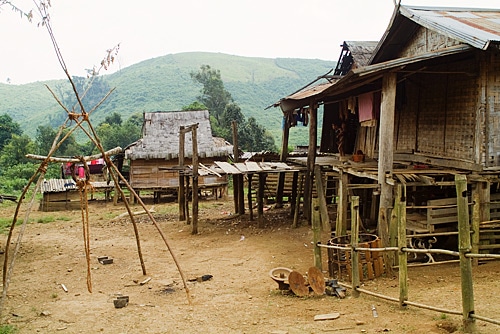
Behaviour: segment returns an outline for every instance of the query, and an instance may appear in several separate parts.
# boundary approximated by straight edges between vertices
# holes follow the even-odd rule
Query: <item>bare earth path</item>
[[[86,269],[80,211],[43,213],[36,210],[32,215],[33,221],[27,228],[16,264],[3,314],[3,321],[17,326],[21,333],[276,333],[441,333],[460,332],[461,317],[415,308],[400,309],[397,304],[364,295],[354,299],[349,290],[346,299],[328,296],[297,297],[283,294],[268,274],[272,268],[284,266],[305,274],[313,264],[312,231],[306,226],[293,229],[287,212],[271,208],[265,213],[267,221],[265,228],[257,228],[257,223],[248,221],[248,216],[231,219],[232,202],[206,201],[201,204],[199,234],[193,236],[189,225],[177,221],[176,203],[155,205],[157,219],[170,242],[187,278],[213,275],[212,280],[188,282],[193,303],[189,305],[179,274],[155,227],[145,218],[138,219],[142,249],[148,274],[143,277],[138,257],[132,225],[127,217],[112,223],[112,218],[125,211],[124,207],[101,203],[91,203],[91,255],[92,293],[87,292]],[[453,310],[461,310],[459,267],[455,264],[413,268],[409,272],[409,300]],[[475,313],[500,320],[499,279],[500,261],[489,261],[475,268]],[[398,277],[383,277],[365,282],[363,288],[398,298]],[[498,333],[500,327],[477,321],[479,333]],[[129,296],[129,305],[123,308],[114,308],[113,299],[120,294]],[[340,312],[337,320],[314,321],[314,315]],[[0,217],[12,217],[13,207],[4,203],[0,208]],[[113,264],[103,265],[98,262],[99,255],[113,258]],[[373,304],[380,315],[374,319],[371,310]],[[322,259],[327,270],[327,257],[325,252]]]

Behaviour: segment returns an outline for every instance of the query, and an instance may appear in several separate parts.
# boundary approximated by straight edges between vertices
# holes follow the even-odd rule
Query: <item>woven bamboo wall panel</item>
[[[396,135],[395,142],[398,151],[413,150],[420,153],[449,158],[455,158],[475,162],[475,148],[476,114],[478,109],[479,77],[463,74],[464,68],[473,73],[477,70],[477,64],[472,60],[453,63],[446,63],[428,69],[428,73],[424,73],[413,76],[405,85],[403,103],[399,104],[396,122]]]
[[[459,41],[450,38],[446,36],[433,31],[431,31],[423,27],[419,27],[419,28],[412,37],[407,44],[400,53],[399,57],[410,57],[424,53],[444,49],[444,48],[461,44]]]
[[[488,63],[489,67],[487,85],[488,89],[487,94],[487,102],[485,108],[487,108],[488,118],[489,123],[488,126],[489,146],[487,161],[488,166],[500,166],[500,56],[496,53],[492,53]]]
[[[402,92],[399,94],[406,94],[406,96],[397,98],[397,105],[395,119],[394,143],[396,152],[404,152],[416,150],[417,127],[418,107],[419,106],[418,99],[418,88],[410,82],[404,83],[405,87],[404,93]]]

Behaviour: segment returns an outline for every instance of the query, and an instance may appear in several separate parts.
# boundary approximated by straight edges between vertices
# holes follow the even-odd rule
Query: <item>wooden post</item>
[[[397,194],[396,203],[394,209],[396,211],[397,233],[398,231],[397,242],[399,250],[398,253],[399,275],[399,284],[400,290],[399,299],[400,307],[406,307],[405,303],[408,299],[408,280],[407,257],[407,252],[402,251],[403,247],[407,247],[406,230],[406,187],[398,183],[397,190]]]
[[[476,333],[475,323],[475,319],[470,315],[474,313],[473,277],[472,279],[472,263],[471,259],[464,256],[471,251],[471,245],[469,221],[467,190],[467,179],[465,175],[456,175],[455,178],[457,197],[457,211],[458,215],[460,270],[461,274],[462,305],[463,317],[463,324],[464,332],[469,333]]]
[[[348,198],[348,193],[347,189],[348,183],[348,174],[341,170],[339,180],[338,195],[339,199],[337,207],[337,219],[336,223],[335,236],[339,237],[347,234],[347,211],[349,203]]]
[[[179,156],[178,160],[179,164],[179,178],[178,195],[179,217],[179,221],[186,220],[186,204],[184,176],[184,161],[185,139],[185,135],[184,126],[180,126],[179,137]]]
[[[321,241],[321,218],[319,208],[319,202],[317,197],[312,197],[312,208],[313,212],[312,213],[311,228],[313,233],[314,253],[314,266],[320,270],[323,270],[323,266],[321,258],[321,249],[318,245]]]
[[[382,91],[382,95],[380,119],[379,134],[379,149],[378,172],[378,182],[380,185],[380,201],[378,221],[378,232],[383,247],[389,246],[389,225],[388,221],[390,216],[388,215],[389,209],[393,202],[392,186],[387,183],[387,178],[392,178],[393,166],[393,150],[394,130],[395,108],[396,93],[397,77],[397,73],[388,73],[383,76]],[[393,263],[389,263],[387,253],[383,253],[388,275],[392,275],[392,267]]]
[[[242,174],[238,174],[240,175],[237,175],[239,186],[238,190],[239,188],[238,197],[239,197],[238,201],[239,205],[239,209],[238,213],[242,216],[245,212],[244,195],[244,175]]]
[[[233,150],[233,160],[235,163],[239,161],[238,137],[237,134],[237,125],[235,121],[233,121],[231,125],[232,125]],[[235,214],[239,214],[239,180],[236,174],[232,174],[233,182],[233,197],[235,209]]]
[[[303,204],[304,210],[304,214],[310,223],[312,191],[313,186],[312,182],[314,174],[314,170],[316,154],[317,138],[317,105],[311,100],[309,110],[309,141],[307,161],[307,172],[305,181],[304,196]]]
[[[264,202],[263,197],[264,199],[264,190],[266,173],[261,172],[259,173],[258,174],[259,178],[258,193],[258,224],[260,228],[264,228],[264,220],[263,215],[264,209],[263,211]]]
[[[253,221],[253,214],[252,191],[252,181],[253,175],[254,174],[251,173],[247,174],[248,180],[248,188],[247,199],[249,207],[249,217],[250,221]]]
[[[358,219],[359,217],[359,196],[351,196],[351,240],[352,254],[351,258],[352,270],[351,276],[352,280],[353,293],[353,297],[359,297],[360,293],[357,289],[360,287],[360,275],[359,252],[355,249],[358,247],[359,229]]]
[[[298,171],[294,171],[293,173],[292,184],[291,196],[289,200],[290,204],[290,216],[293,217],[294,215],[296,203],[297,194],[298,180],[298,176],[299,172]]]
[[[472,186],[472,204],[473,202],[471,227],[473,232],[471,237],[472,239],[472,249],[471,249],[473,253],[479,253],[479,244],[480,238],[479,234],[481,209],[483,205],[481,198],[481,182],[475,182]],[[475,258],[472,260],[474,265],[478,265],[478,260],[479,259]]]
[[[322,270],[322,265],[321,248],[317,245],[321,240],[321,228],[320,205],[317,197],[313,197],[312,200],[312,225],[311,223],[313,235],[314,249],[314,266],[321,270]]]
[[[184,201],[185,205],[184,209],[185,211],[185,216],[186,224],[188,224],[188,226],[191,222],[190,220],[189,207],[189,195],[190,183],[190,179],[189,175],[186,175],[185,178],[185,195],[184,193],[185,199]]]
[[[303,190],[304,176],[302,173],[300,176],[299,188],[296,198],[296,202],[295,206],[293,222],[292,226],[295,228],[298,227],[298,223],[300,207],[301,197],[303,198]]]
[[[323,230],[327,231],[331,231],[331,228],[329,218],[327,205],[326,201],[325,192],[323,186],[322,178],[321,167],[317,165],[314,169],[317,196],[318,198],[320,211],[321,215],[321,219]]]
[[[197,135],[197,131],[198,123],[191,126],[192,136],[192,180],[192,195],[193,199],[192,208],[192,219],[193,223],[192,228],[192,234],[198,234],[198,211],[199,207],[198,198],[198,156]]]
[[[290,124],[288,114],[283,116],[283,123],[282,144],[280,158],[280,162],[286,162],[288,155],[288,148],[289,130]],[[284,186],[286,178],[286,172],[280,172],[279,175],[277,188],[276,199],[276,207],[280,209],[283,205],[283,196]]]
[[[239,212],[239,180],[237,174],[232,174],[233,184],[233,196],[234,204],[235,214],[238,214]]]
[[[479,253],[480,233],[480,221],[490,221],[490,182],[477,182],[473,185],[472,194],[473,208],[471,228],[472,226],[472,253]],[[478,258],[473,258],[473,264],[476,265],[478,264]]]

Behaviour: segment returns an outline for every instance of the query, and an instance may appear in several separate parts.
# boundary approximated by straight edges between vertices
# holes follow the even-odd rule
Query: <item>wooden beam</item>
[[[312,189],[312,181],[314,173],[314,169],[316,156],[317,136],[317,105],[311,101],[309,109],[309,142],[307,160],[307,172],[305,181],[304,196],[304,201],[303,205],[304,209],[304,213],[310,224],[311,220],[311,211]]]
[[[393,145],[394,133],[395,107],[396,97],[397,77],[397,73],[386,73],[383,78],[382,87],[382,95],[379,134],[379,148],[378,171],[378,182],[380,185],[380,199],[378,219],[378,234],[381,240],[382,247],[388,247],[390,242],[389,233],[389,221],[390,217],[389,210],[393,203],[392,186],[386,181],[392,180],[393,164],[393,153],[394,149]],[[392,275],[392,265],[386,265],[388,275]],[[386,252],[384,256],[385,263],[389,263],[389,258]]]
[[[338,191],[338,197],[339,197],[337,209],[337,217],[335,233],[336,237],[342,236],[347,234],[347,215],[349,202],[348,193],[347,189],[349,181],[349,174],[342,172],[340,172]]]
[[[183,221],[186,220],[186,199],[185,194],[184,169],[184,159],[185,141],[185,137],[184,126],[180,126],[179,143],[179,155],[178,159],[179,167],[179,180],[178,195],[179,217],[179,221]]]
[[[288,156],[288,151],[289,131],[290,125],[289,114],[284,114],[283,119],[284,124],[283,127],[282,140],[282,144],[280,158],[280,162],[285,162]],[[281,208],[283,204],[283,193],[286,174],[287,173],[283,172],[279,174],[279,176],[276,197],[276,207]]]
[[[254,174],[251,173],[247,174],[248,179],[247,198],[247,199],[249,207],[249,217],[250,221],[253,221],[253,214],[252,191],[252,181],[253,175]]]
[[[331,231],[331,228],[329,218],[328,211],[323,183],[322,175],[320,166],[315,166],[314,171],[316,187],[316,191],[318,199],[320,213],[321,215],[322,228],[326,231]]]
[[[192,167],[192,196],[193,200],[192,209],[192,234],[198,234],[198,210],[199,206],[198,199],[198,155],[197,134],[197,130],[198,124],[192,125]]]

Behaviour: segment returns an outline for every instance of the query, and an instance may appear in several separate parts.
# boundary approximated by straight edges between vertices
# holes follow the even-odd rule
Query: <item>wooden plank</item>
[[[213,162],[226,173],[229,174],[241,174],[241,172],[236,168],[232,165],[226,162],[218,161]]]
[[[262,171],[262,170],[258,163],[253,161],[248,161],[244,164],[246,164],[246,169],[247,167],[248,172],[258,172]]]
[[[248,171],[247,167],[245,163],[235,162],[234,165],[234,167],[238,169],[240,172],[245,173]]]
[[[335,312],[335,313],[324,314],[316,315],[314,317],[314,321],[332,320],[334,320],[340,317],[340,313]]]

